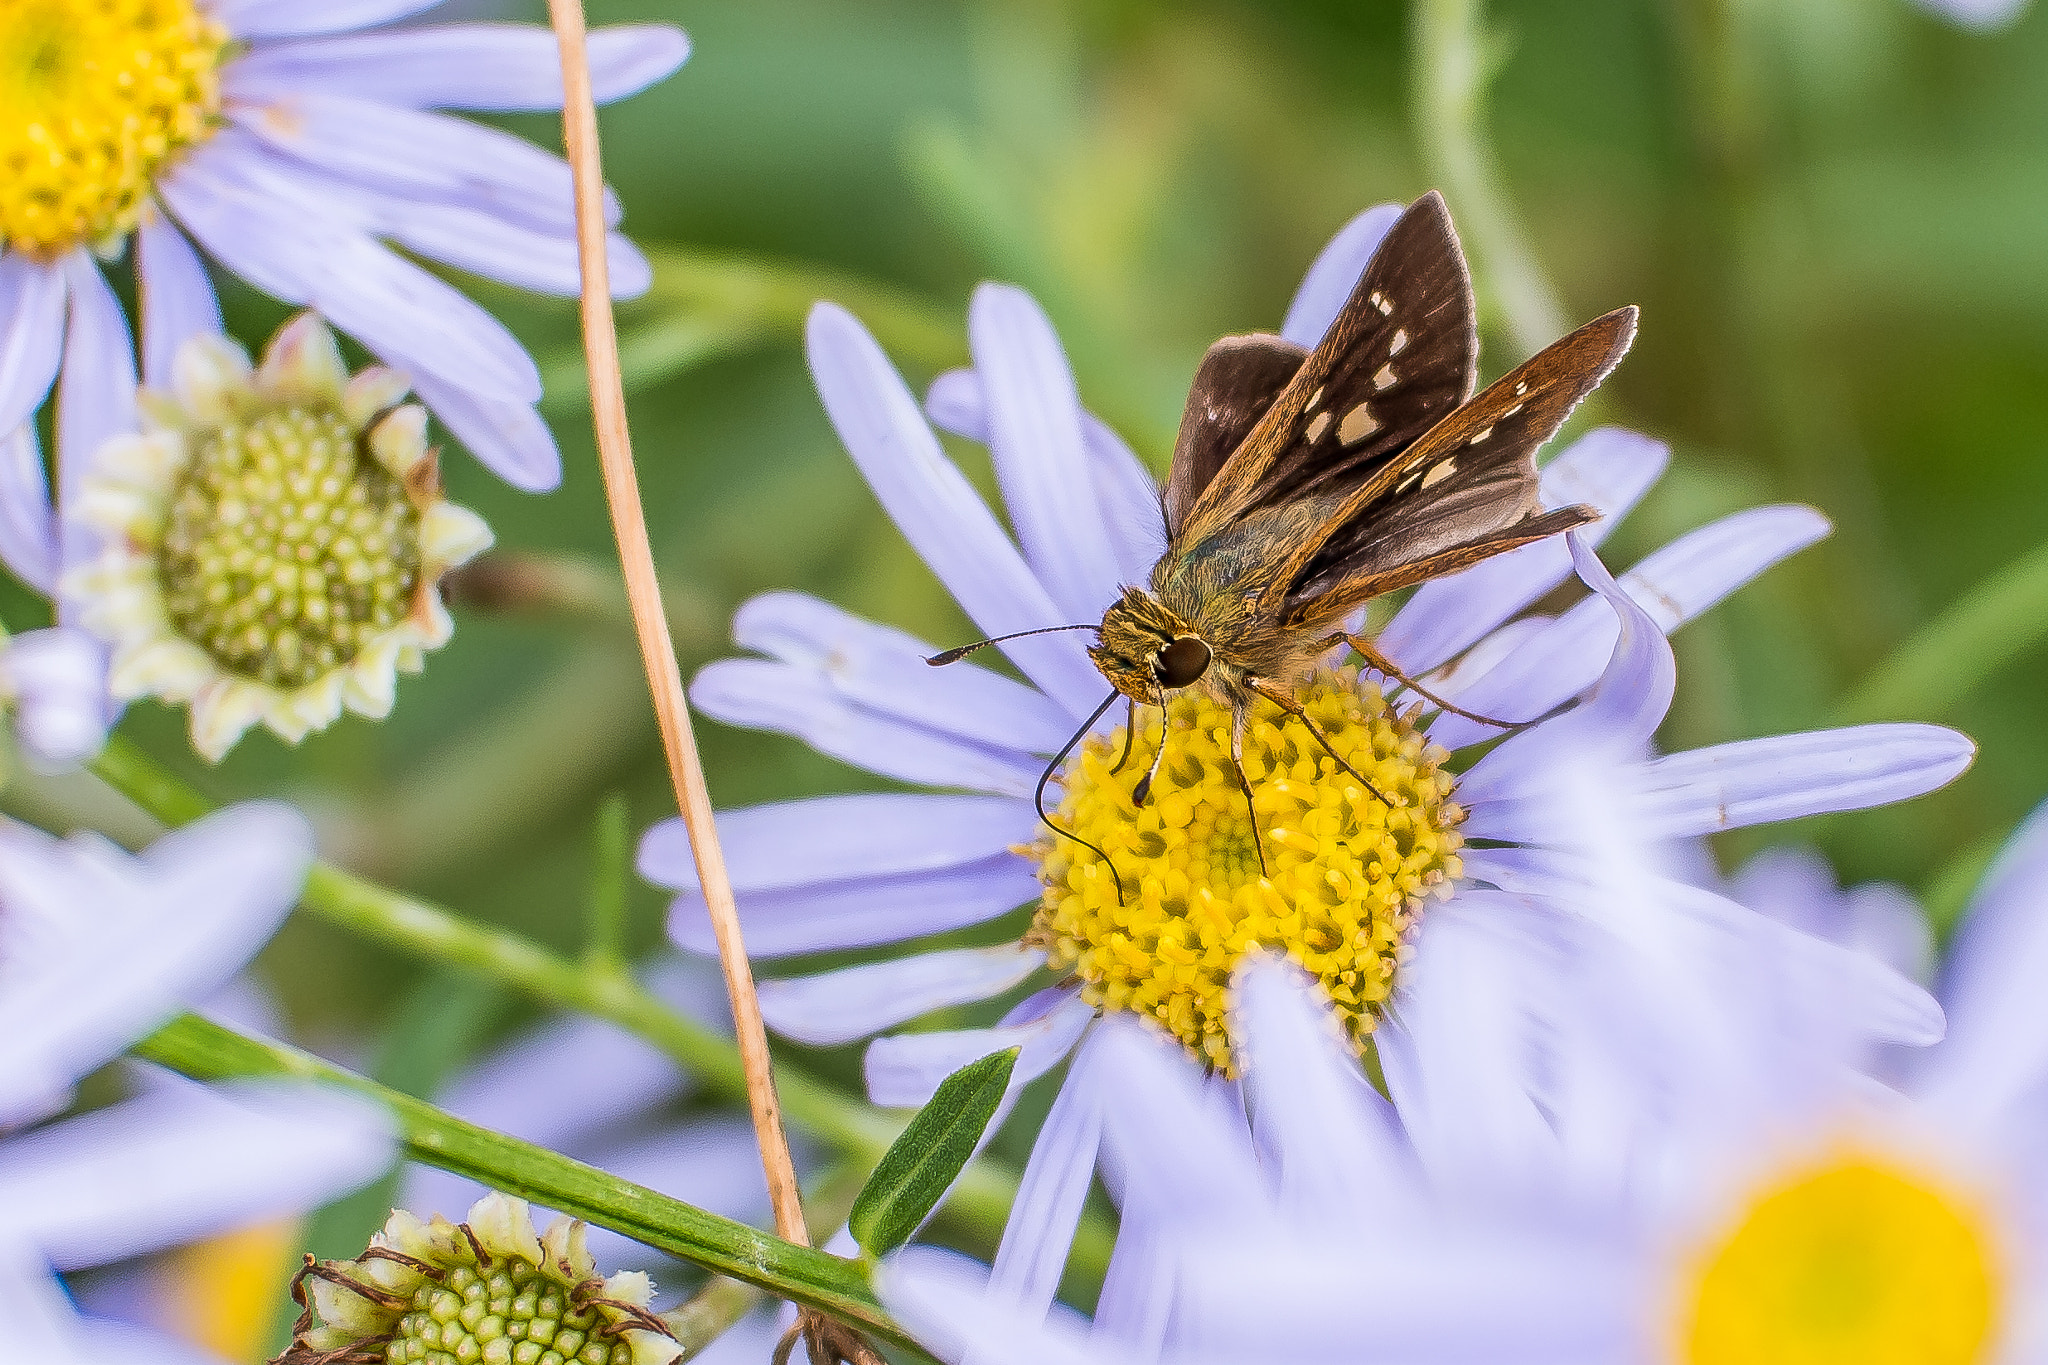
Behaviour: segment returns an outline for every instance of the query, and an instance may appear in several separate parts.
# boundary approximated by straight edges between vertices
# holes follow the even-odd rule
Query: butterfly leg
[[[1476,722],[1506,731],[1522,728],[1527,722],[1509,721],[1483,715],[1462,708],[1430,691],[1404,672],[1376,648],[1369,639],[1346,632],[1338,632],[1321,643],[1321,647],[1333,647],[1339,643],[1347,643],[1360,654],[1369,668],[1401,684],[1440,709]]]
[[[1137,726],[1135,707],[1135,700],[1126,696],[1127,708],[1126,741],[1118,761],[1111,770],[1112,775],[1119,773],[1132,754]]]
[[[1152,760],[1145,775],[1133,790],[1134,803],[1141,807],[1147,803],[1152,785],[1160,768],[1168,736],[1166,722],[1165,699],[1163,691],[1158,702],[1162,712],[1162,732]]]
[[[1293,698],[1277,688],[1270,687],[1263,679],[1247,678],[1246,685],[1254,692],[1272,702],[1301,723],[1339,766],[1363,785],[1370,794],[1392,810],[1394,803],[1367,778],[1333,748],[1326,736]]]
[[[1247,809],[1251,824],[1252,840],[1260,862],[1262,879],[1269,876],[1257,814],[1253,799],[1252,786],[1243,766],[1243,738],[1249,710],[1241,699],[1233,708],[1231,755],[1234,768],[1247,803]]]

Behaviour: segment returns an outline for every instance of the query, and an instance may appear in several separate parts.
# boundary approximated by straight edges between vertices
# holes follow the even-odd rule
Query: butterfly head
[[[1140,702],[1158,704],[1163,694],[1195,685],[1207,674],[1212,657],[1211,648],[1195,631],[1149,592],[1128,586],[1121,597],[1107,609],[1089,654],[1103,675],[1124,695]]]

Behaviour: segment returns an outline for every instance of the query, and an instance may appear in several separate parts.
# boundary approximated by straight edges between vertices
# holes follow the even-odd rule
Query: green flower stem
[[[442,908],[385,888],[323,862],[315,865],[301,896],[300,909],[416,956],[465,968],[558,1007],[613,1021],[664,1050],[709,1090],[727,1098],[743,1099],[747,1088],[736,1048],[725,1036],[671,1009],[624,971],[581,964],[515,935],[470,922]],[[903,1128],[901,1121],[853,1100],[804,1074],[784,1068],[776,1076],[786,1118],[866,1168],[877,1162]],[[160,767],[129,740],[116,735],[92,766],[96,774],[167,825],[183,825],[212,811],[211,803]],[[985,1233],[1002,1229],[1017,1191],[1017,1174],[984,1156],[968,1167],[946,1203],[945,1214]],[[1075,1267],[1099,1274],[1107,1265],[1114,1235],[1099,1219],[1087,1218],[1078,1231],[1073,1252]]]
[[[1905,642],[1843,703],[1838,718],[1844,723],[1905,719],[1932,720],[1946,715],[1976,687],[2021,654],[2037,646],[2048,633],[2048,545],[2042,545],[1986,579]]]
[[[1526,358],[1566,333],[1565,316],[1510,205],[1483,130],[1484,93],[1495,58],[1483,34],[1479,0],[1416,0],[1411,11],[1411,94],[1415,132],[1427,169],[1440,185],[1477,267],[1476,276],[1498,307],[1518,358]]]
[[[186,1014],[136,1046],[135,1053],[200,1081],[287,1076],[341,1086],[377,1099],[393,1110],[406,1155],[607,1228],[710,1270],[820,1310],[902,1347],[920,1348],[879,1306],[858,1263],[783,1241],[751,1227],[701,1210],[542,1148],[466,1123],[433,1107],[296,1050],[254,1039],[197,1016]]]

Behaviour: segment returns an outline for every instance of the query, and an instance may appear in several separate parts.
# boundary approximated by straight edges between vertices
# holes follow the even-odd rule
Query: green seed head
[[[441,1282],[420,1284],[384,1350],[389,1365],[627,1365],[633,1361],[632,1347],[608,1331],[605,1320],[594,1306],[573,1307],[563,1286],[534,1269],[514,1263],[487,1270],[457,1267]]]
[[[158,560],[167,613],[174,627],[230,673],[285,689],[303,686],[353,661],[370,640],[390,630],[409,613],[421,570],[421,517],[402,483],[366,450],[355,425],[339,410],[288,405],[255,414],[201,435],[172,492]]]

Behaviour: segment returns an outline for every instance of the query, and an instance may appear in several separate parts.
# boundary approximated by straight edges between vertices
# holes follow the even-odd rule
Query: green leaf
[[[976,1060],[948,1077],[882,1158],[854,1203],[849,1219],[850,1234],[867,1255],[877,1258],[903,1245],[928,1216],[972,1156],[1002,1100],[1020,1050],[1014,1047]]]

